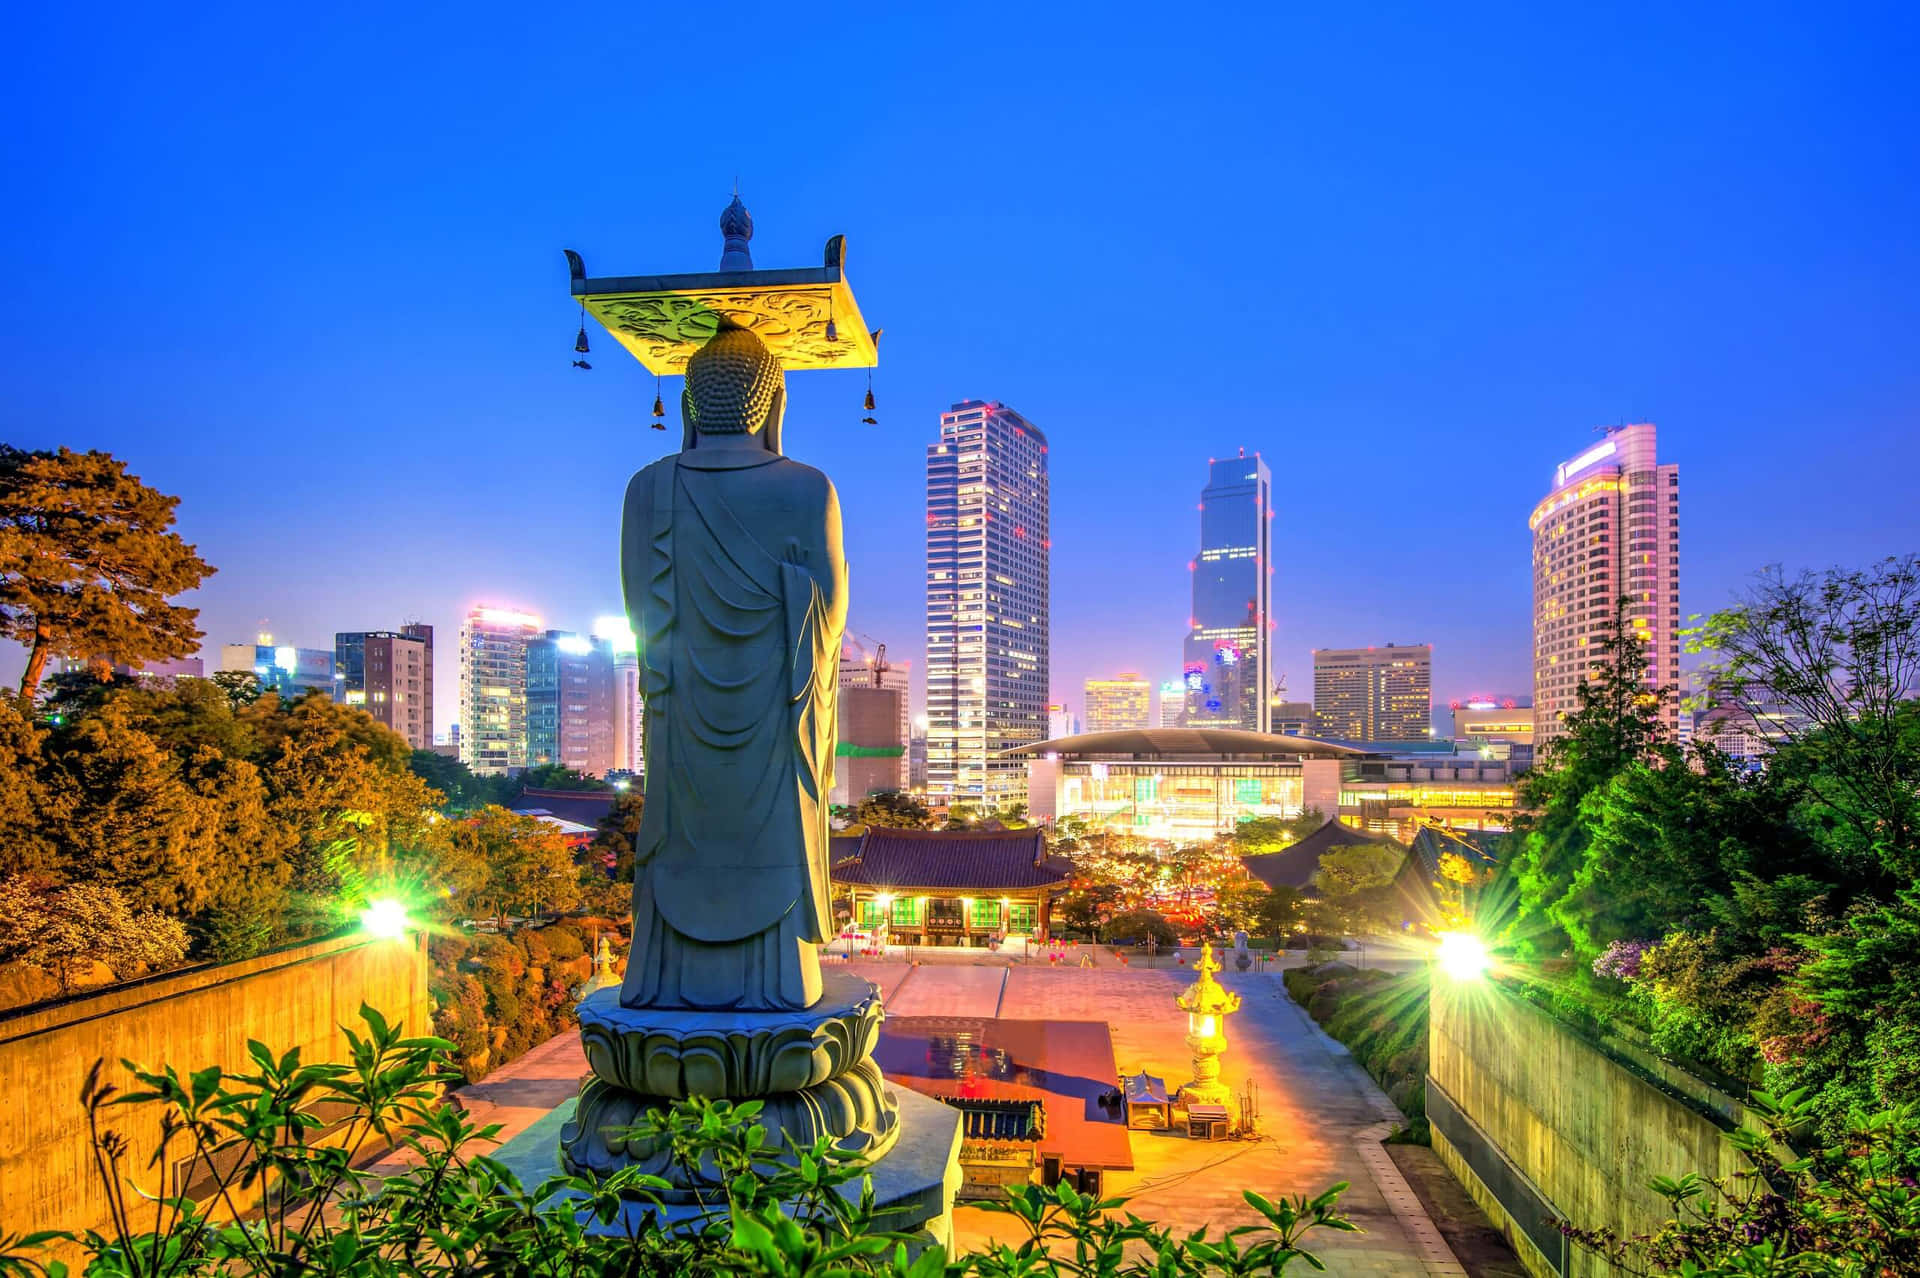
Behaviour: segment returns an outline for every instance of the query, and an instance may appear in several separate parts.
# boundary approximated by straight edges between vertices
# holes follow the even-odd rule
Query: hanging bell
[[[825,338],[828,343],[835,343],[838,341],[838,335],[836,323],[830,315],[825,328]]]
[[[865,393],[863,408],[870,413],[875,411],[876,406],[874,396],[870,386]]]
[[[583,323],[579,329],[574,350],[579,353],[588,353],[590,349],[587,333]]]
[[[665,412],[663,400],[658,393],[652,409],[652,416],[656,419],[661,419],[665,417]]]

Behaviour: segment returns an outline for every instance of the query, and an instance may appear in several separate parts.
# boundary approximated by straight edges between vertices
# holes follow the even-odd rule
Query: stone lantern
[[[1193,1053],[1193,1079],[1180,1090],[1188,1103],[1227,1104],[1230,1092],[1219,1080],[1219,1056],[1226,1044],[1225,1018],[1240,1008],[1241,996],[1222,987],[1213,977],[1221,969],[1213,954],[1210,943],[1206,943],[1196,967],[1198,978],[1175,1002],[1188,1015],[1188,1032],[1185,1040]]]

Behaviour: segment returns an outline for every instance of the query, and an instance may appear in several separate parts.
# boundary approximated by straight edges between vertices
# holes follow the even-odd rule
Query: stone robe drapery
[[[623,528],[623,578],[630,620],[639,639],[645,714],[645,804],[636,846],[634,937],[620,1001],[627,1006],[769,1009],[810,1006],[820,991],[816,944],[829,936],[828,803],[836,741],[837,665],[845,618],[845,572],[837,497],[824,474],[774,453],[727,447],[684,452],[644,468],[629,486]]]

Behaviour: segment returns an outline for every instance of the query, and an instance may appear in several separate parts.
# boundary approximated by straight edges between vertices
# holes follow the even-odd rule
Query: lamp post
[[[1199,977],[1175,1002],[1188,1015],[1188,1032],[1185,1040],[1192,1051],[1194,1078],[1180,1090],[1189,1103],[1227,1104],[1230,1092],[1219,1080],[1219,1056],[1226,1044],[1225,1018],[1240,1007],[1241,997],[1219,985],[1213,975],[1221,969],[1208,941],[1196,966]]]

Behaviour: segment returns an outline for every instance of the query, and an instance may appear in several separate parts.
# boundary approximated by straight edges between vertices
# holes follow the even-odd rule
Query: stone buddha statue
[[[640,642],[646,765],[645,802],[635,850],[633,943],[619,1001],[625,1007],[760,1011],[809,1008],[822,996],[815,945],[829,936],[828,807],[836,741],[837,664],[848,604],[839,497],[828,477],[779,451],[786,392],[780,362],[751,331],[725,324],[689,362],[682,404],[686,425],[682,451],[641,469],[627,489],[622,534],[622,576],[627,612]]]

